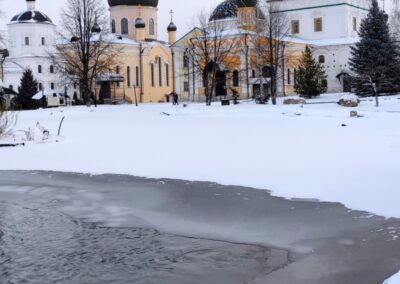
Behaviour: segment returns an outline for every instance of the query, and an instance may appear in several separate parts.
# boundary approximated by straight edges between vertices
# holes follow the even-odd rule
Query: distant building
[[[35,0],[26,0],[27,9],[13,17],[7,27],[7,37],[6,42],[8,54],[4,61],[3,68],[4,86],[17,92],[20,80],[25,69],[30,68],[35,78],[39,83],[39,89],[48,94],[55,94],[64,93],[67,86],[61,83],[56,69],[48,58],[51,53],[54,52],[55,43],[56,27],[48,16],[39,11],[35,10]],[[68,91],[72,95],[74,91],[79,92],[78,88],[70,87]]]

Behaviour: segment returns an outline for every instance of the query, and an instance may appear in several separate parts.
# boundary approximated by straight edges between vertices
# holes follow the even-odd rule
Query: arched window
[[[124,17],[121,21],[121,34],[126,35],[129,33],[128,26],[128,20],[125,18]]]
[[[114,18],[111,22],[111,29],[112,33],[116,33],[116,28],[115,21]]]
[[[40,65],[38,65],[38,72],[39,74],[42,73],[42,66]]]
[[[166,84],[169,88],[170,83],[169,74],[170,73],[169,70],[169,64],[166,64]]]
[[[155,35],[155,24],[154,19],[150,19],[149,22],[149,34],[151,35]]]
[[[140,85],[140,73],[139,66],[136,66],[136,86],[139,87]]]
[[[127,86],[130,87],[131,87],[131,70],[130,66],[127,66]]]
[[[51,90],[54,90],[55,88],[55,84],[53,83],[50,84]]]
[[[154,69],[154,65],[152,62],[151,67],[151,84],[153,88],[155,85]]]
[[[271,78],[272,76],[272,72],[270,66],[264,66],[262,69],[263,77],[267,78]]]
[[[234,70],[233,75],[233,87],[239,87],[239,72],[238,70]]]
[[[325,62],[325,56],[321,55],[318,57],[318,61],[320,64],[324,64]]]
[[[159,85],[161,88],[162,84],[162,60],[160,56],[158,60],[159,77]]]
[[[189,66],[189,56],[185,53],[183,58],[183,62],[184,68],[188,68]]]
[[[54,72],[54,66],[52,65],[50,65],[50,73],[53,74]]]

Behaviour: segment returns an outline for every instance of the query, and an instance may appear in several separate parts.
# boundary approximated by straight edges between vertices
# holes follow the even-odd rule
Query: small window
[[[150,19],[149,22],[149,34],[151,35],[155,35],[155,24],[154,19]]]
[[[318,61],[320,64],[324,64],[325,62],[325,56],[321,55],[318,57]]]
[[[41,45],[43,46],[47,43],[45,41],[45,37],[42,37],[41,40]]]
[[[291,24],[292,30],[292,34],[296,34],[300,33],[300,25],[299,20],[293,20]]]
[[[42,83],[39,83],[38,87],[39,85],[39,91],[43,91],[43,87]]]
[[[121,34],[125,35],[129,34],[128,21],[126,18],[123,18],[121,21]]]
[[[256,76],[256,71],[254,70],[252,70],[252,78],[255,78]]]
[[[28,46],[30,45],[30,41],[29,37],[25,37],[25,45]]]
[[[54,67],[52,64],[50,67],[50,73],[53,74],[54,72]]]
[[[355,17],[353,17],[353,23],[352,21],[353,25],[353,31],[357,31],[357,18]]]
[[[291,85],[291,73],[290,69],[287,69],[287,84],[290,85]]]
[[[9,89],[12,90],[13,90],[13,85],[9,85]]]
[[[38,73],[41,74],[42,72],[42,66],[40,65],[38,65]]]
[[[239,71],[237,70],[236,69],[233,73],[233,87],[239,87]]]
[[[55,88],[55,84],[53,83],[50,84],[51,90],[54,90]]]
[[[314,21],[314,31],[317,32],[322,32],[323,30],[323,19],[321,18],[315,18]]]

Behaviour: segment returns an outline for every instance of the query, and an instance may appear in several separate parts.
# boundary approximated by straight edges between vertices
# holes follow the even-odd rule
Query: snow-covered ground
[[[81,172],[98,174],[103,173],[129,174],[138,176],[213,181],[229,185],[240,185],[272,190],[273,194],[289,198],[315,198],[320,200],[341,202],[350,208],[364,210],[389,217],[400,217],[399,195],[400,183],[399,174],[400,164],[400,96],[381,98],[381,107],[375,108],[373,99],[365,101],[356,109],[343,108],[335,104],[282,105],[281,99],[278,106],[248,103],[223,107],[218,104],[208,107],[202,104],[190,104],[185,109],[182,105],[177,108],[167,104],[108,106],[102,106],[97,108],[77,107],[20,112],[17,130],[26,130],[30,127],[34,128],[38,121],[50,130],[52,137],[50,143],[32,142],[23,147],[11,148],[0,148],[0,169],[28,169]],[[324,96],[311,102],[337,101],[341,94]],[[65,116],[61,139],[55,143],[59,122]],[[356,110],[364,117],[350,119],[350,110]]]
[[[383,283],[384,284],[400,284],[400,273],[399,273],[395,275]]]

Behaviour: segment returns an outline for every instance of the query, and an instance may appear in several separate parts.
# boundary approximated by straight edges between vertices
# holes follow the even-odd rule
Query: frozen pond
[[[285,284],[382,283],[384,279],[398,271],[400,264],[400,222],[394,219],[389,220],[363,212],[352,211],[337,203],[326,203],[310,200],[287,200],[271,196],[267,191],[232,186],[228,187],[215,184],[172,180],[159,180],[113,175],[94,176],[77,174],[42,172],[0,172],[0,283],[156,283],[163,284],[204,283],[213,284],[224,283]]]

